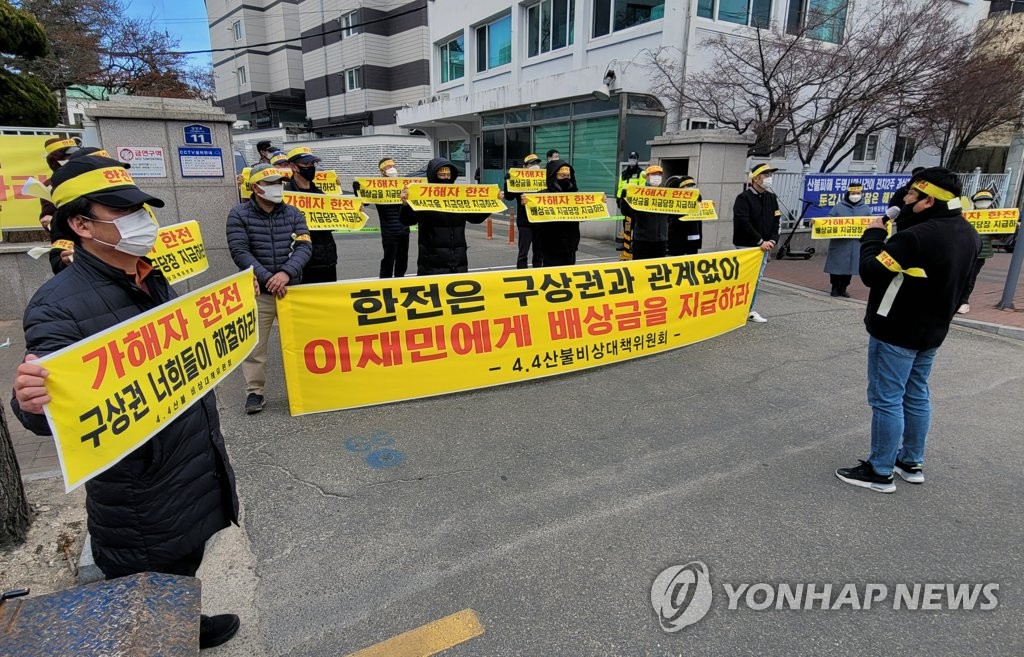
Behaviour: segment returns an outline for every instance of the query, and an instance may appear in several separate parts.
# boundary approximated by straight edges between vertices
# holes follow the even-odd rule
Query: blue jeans
[[[762,280],[766,266],[770,256],[770,251],[763,252],[764,253],[756,284],[755,291],[751,301],[750,312],[754,312],[754,305],[757,299],[757,296],[760,289],[760,284]]]
[[[897,346],[869,337],[867,379],[867,400],[873,411],[871,431],[871,453],[868,459],[877,474],[884,476],[892,475],[896,458],[906,463],[923,465],[925,444],[931,417],[928,380],[937,348],[920,351]]]

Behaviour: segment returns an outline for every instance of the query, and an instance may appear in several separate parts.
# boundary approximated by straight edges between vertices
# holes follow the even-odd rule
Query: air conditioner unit
[[[236,130],[247,130],[251,128],[251,121],[239,120],[232,123],[232,128]]]

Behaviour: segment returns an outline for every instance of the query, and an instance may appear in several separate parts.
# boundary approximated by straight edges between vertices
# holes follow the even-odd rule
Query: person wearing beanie
[[[749,173],[750,185],[736,198],[733,208],[733,242],[736,248],[744,248],[759,247],[763,252],[763,258],[757,281],[757,288],[759,288],[772,250],[779,240],[781,214],[776,196],[771,190],[772,174],[779,170],[763,163],[754,167]],[[758,292],[756,288],[751,303],[748,321],[763,323],[768,321],[755,310]]]
[[[11,406],[20,423],[39,436],[52,433],[42,408],[50,401],[45,386],[47,371],[34,360],[84,340],[174,299],[176,295],[164,277],[145,257],[156,241],[158,227],[147,206],[162,208],[163,201],[140,190],[119,161],[94,154],[70,159],[54,172],[52,198],[56,207],[53,222],[76,243],[75,258],[68,267],[39,287],[24,312],[26,356],[17,369]],[[203,559],[206,542],[215,534],[239,519],[234,475],[221,432],[215,393],[211,390],[124,458],[85,483],[88,526],[94,560],[108,580],[147,571],[194,577]],[[204,649],[226,642],[237,632],[240,622],[235,614],[199,618],[199,646]]]
[[[516,228],[518,235],[517,269],[523,269],[528,268],[530,250],[532,244],[533,250],[532,264],[534,268],[541,267],[542,263],[541,257],[533,238],[534,230],[529,220],[527,208],[522,199],[523,193],[509,191],[508,184],[511,174],[506,172],[504,193],[505,199],[517,202],[516,223]],[[540,170],[541,166],[541,159],[535,154],[529,154],[524,159],[525,169]]]
[[[533,232],[534,248],[539,250],[543,266],[546,267],[572,265],[576,264],[576,254],[580,241],[579,221],[552,221],[533,224]],[[573,167],[565,161],[553,160],[546,164],[547,193],[571,193],[579,191]]]
[[[333,230],[310,230],[312,249],[312,255],[305,267],[302,276],[302,284],[333,282],[338,281],[337,272],[338,253]],[[286,185],[286,191],[317,194],[325,194],[314,182],[318,164],[321,160],[307,147],[298,147],[287,152],[288,166],[293,174],[290,181]]]
[[[410,228],[401,222],[401,204],[378,204],[376,207],[380,224],[383,255],[380,265],[379,278],[404,277],[407,271],[410,234]],[[382,177],[398,177],[398,171],[394,159],[390,157],[383,157],[378,164],[378,169]],[[354,189],[358,195],[357,183],[353,183]]]
[[[690,255],[698,253],[702,246],[702,239],[703,221],[681,221],[676,218],[669,222],[667,250],[667,255],[671,256]],[[672,176],[665,181],[665,187],[672,188],[688,189],[697,187],[696,182],[691,176],[684,175],[682,176]],[[698,201],[703,200],[698,196]]]
[[[960,300],[960,304],[957,310],[957,314],[967,314],[970,310],[969,300],[975,286],[977,277],[985,263],[994,253],[992,235],[988,234],[980,235],[981,243],[981,248],[970,277],[968,284],[965,288]],[[975,209],[984,210],[992,207],[994,200],[993,191],[984,189],[977,192],[971,199],[971,203]]]
[[[631,238],[631,253],[634,260],[664,257],[667,253],[668,234],[670,222],[676,221],[677,217],[669,214],[637,210],[630,206],[624,193],[620,200],[624,215],[630,220]],[[648,187],[660,187],[663,181],[663,168],[658,165],[651,165],[643,171],[644,185]]]
[[[852,276],[859,272],[860,253],[859,242],[855,239],[837,239],[829,239],[828,250],[824,266],[824,272],[829,274],[831,289],[829,294],[833,297],[850,297],[848,287],[852,280]],[[829,217],[850,217],[867,216],[869,211],[863,200],[863,184],[852,181],[842,199],[829,212]]]
[[[938,166],[920,171],[904,198],[904,207],[913,217],[910,228],[903,228],[888,240],[884,217],[874,218],[861,237],[859,274],[870,291],[864,320],[869,336],[867,366],[867,400],[872,409],[870,455],[857,466],[837,469],[835,475],[845,483],[883,493],[895,492],[894,473],[907,482],[917,484],[924,483],[925,446],[931,420],[931,405],[928,382],[937,349],[942,345],[980,251],[980,239],[975,229],[963,217],[960,206],[961,188],[955,174]]]

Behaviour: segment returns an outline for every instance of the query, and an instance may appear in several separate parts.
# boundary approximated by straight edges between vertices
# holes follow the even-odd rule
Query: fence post
[[[980,183],[981,173],[981,168],[976,166],[972,173],[970,180],[968,190],[964,193],[968,198],[972,197],[978,191]]]
[[[1000,207],[1008,207],[1012,205],[1008,197],[1010,184],[1013,177],[1013,171],[1012,167],[1007,167],[1002,183],[999,190],[999,199]]]

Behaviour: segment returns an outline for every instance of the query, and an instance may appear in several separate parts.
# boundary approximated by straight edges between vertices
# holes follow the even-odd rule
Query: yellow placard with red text
[[[1011,234],[1015,232],[1019,223],[1019,208],[1000,208],[998,209],[972,210],[963,212],[964,217],[973,225],[979,234]]]
[[[256,301],[251,268],[170,301],[38,360],[48,371],[45,388],[53,401],[43,407],[55,440],[67,491],[73,489],[111,467],[155,435],[220,382],[250,353],[258,338]]]
[[[457,213],[490,213],[506,211],[506,207],[499,198],[500,191],[496,185],[471,185],[417,183],[408,186],[408,205],[417,211],[430,210]]]
[[[814,218],[812,225],[811,239],[859,239],[863,234],[870,223],[878,217],[830,217]],[[893,231],[893,221],[888,221],[887,230],[891,237]]]
[[[700,193],[697,188],[689,188],[685,189],[675,188],[651,187],[632,185],[626,185],[625,190],[625,200],[635,210],[648,212],[680,215],[697,214],[701,213]]]
[[[348,197],[292,192],[285,192],[283,198],[284,202],[297,208],[303,213],[309,230],[360,230],[369,219],[362,211],[362,200],[356,197]]]
[[[507,182],[507,188],[509,192],[517,193],[532,192],[541,192],[547,190],[547,172],[543,169],[513,168],[509,170],[509,178]]]
[[[354,181],[359,185],[358,196],[368,203],[379,205],[396,205],[402,203],[401,192],[406,186],[414,184],[423,184],[427,182],[426,178],[374,177],[357,177]]]
[[[284,366],[291,414],[296,415],[372,405],[524,381],[604,365],[673,349],[719,335],[745,325],[764,253],[757,248],[644,261],[631,261],[531,270],[480,272],[400,280],[367,280],[292,287],[278,305]]]
[[[527,209],[528,218],[531,223],[538,223],[564,221],[581,221],[607,219],[609,215],[603,192],[575,192],[573,193],[562,193],[532,194],[521,197]]]
[[[327,195],[340,195],[341,193],[339,178],[335,170],[324,170],[322,171],[317,171],[314,177],[313,183]]]
[[[162,227],[158,230],[157,241],[148,256],[154,266],[160,268],[168,282],[175,283],[184,280],[207,270],[209,265],[200,229],[199,223],[194,220]]]
[[[53,135],[26,136],[20,135],[1,135],[0,140],[0,230],[16,228],[39,228],[40,204],[39,198],[23,194],[22,190],[25,184],[30,178],[34,178],[46,184],[52,172],[46,163],[44,142]]]
[[[240,197],[244,200],[251,197],[252,193],[248,183],[249,176],[251,172],[251,167],[244,167],[240,174],[242,181],[239,188]]]
[[[677,218],[680,221],[714,221],[719,219],[713,201],[707,200],[700,201],[700,209],[698,213],[685,215]]]

